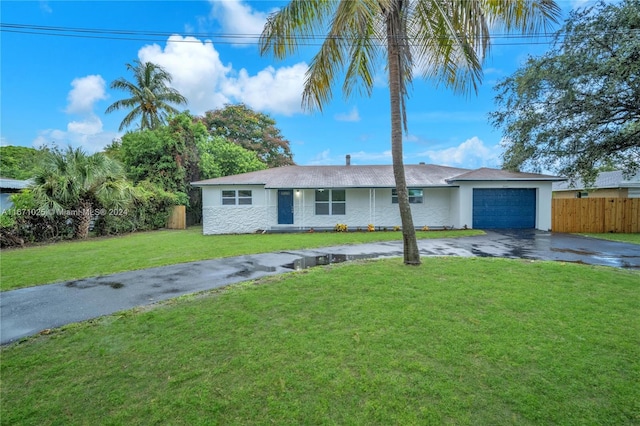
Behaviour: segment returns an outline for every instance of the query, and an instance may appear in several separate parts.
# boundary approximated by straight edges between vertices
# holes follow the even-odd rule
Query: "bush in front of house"
[[[334,228],[334,231],[337,232],[348,232],[348,227],[346,224],[342,224],[338,223]]]
[[[9,197],[14,205],[0,215],[0,247],[6,247],[21,246],[25,244],[49,241],[56,241],[72,239],[74,232],[73,221],[62,212],[56,215],[48,215],[37,205],[32,190],[26,189]]]
[[[135,194],[132,204],[124,208],[114,209],[107,209],[99,206],[93,211],[91,230],[96,236],[115,235],[140,231],[154,230],[166,227],[171,206],[188,204],[188,196],[183,193],[171,193],[148,181],[142,181],[134,189]],[[0,247],[15,247],[34,243],[70,240],[74,238],[74,211],[61,210],[52,215],[47,215],[38,205],[31,190],[27,189],[10,197],[14,206],[0,215]]]
[[[139,231],[145,231],[158,229],[166,227],[171,206],[188,204],[187,194],[167,192],[158,185],[147,181],[142,181],[135,188],[135,194],[133,205],[126,209],[107,211],[107,214],[98,216],[94,229],[95,235],[114,235]]]

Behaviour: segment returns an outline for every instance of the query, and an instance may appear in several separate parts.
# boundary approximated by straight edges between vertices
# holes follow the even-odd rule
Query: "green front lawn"
[[[593,238],[605,239],[608,240],[636,244],[640,244],[640,233],[627,234],[607,233],[585,233],[580,235]]]
[[[203,236],[201,227],[193,227],[183,231],[159,231],[131,234],[108,238],[97,238],[84,241],[74,241],[20,249],[2,250],[0,257],[0,291],[61,281],[105,275],[120,272],[201,260],[250,254],[314,248],[330,246],[402,239],[401,232],[357,232],[341,233],[329,232],[278,234],[255,234]],[[417,232],[418,238],[446,238],[483,234],[477,230],[456,230],[452,231],[439,231]]]
[[[640,273],[618,269],[554,262],[454,257],[450,258],[425,258],[421,267],[406,267],[398,258],[321,267],[234,286],[217,292],[185,297],[151,308],[142,308],[75,325],[2,348],[0,417],[3,424],[40,425],[60,424],[293,425],[303,424],[376,425],[450,424],[455,425],[613,425],[640,424]]]

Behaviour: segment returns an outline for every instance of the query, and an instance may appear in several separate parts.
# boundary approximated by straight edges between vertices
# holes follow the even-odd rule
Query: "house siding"
[[[315,215],[315,189],[294,189],[294,223],[289,225],[278,225],[277,189],[265,189],[260,186],[221,186],[221,187],[203,187],[203,234],[251,233],[261,230],[325,228],[333,228],[337,223],[346,224],[352,231],[358,228],[366,229],[369,223],[379,227],[392,228],[401,224],[398,205],[391,202],[391,188],[375,189],[346,189],[346,215]],[[451,214],[454,195],[458,188],[424,188],[423,193],[423,204],[411,204],[415,227],[427,226],[432,227],[453,226],[454,220]],[[222,205],[222,190],[252,189],[252,206]]]
[[[260,230],[285,230],[332,229],[337,224],[346,224],[350,230],[365,229],[370,223],[378,228],[391,228],[402,225],[398,205],[392,202],[392,189],[395,183],[391,166],[290,166],[207,180],[193,183],[203,189],[203,230],[204,234],[248,233]],[[551,211],[552,183],[564,180],[558,177],[529,173],[522,173],[484,168],[474,170],[460,169],[431,165],[417,165],[407,167],[407,180],[409,188],[423,189],[423,203],[411,205],[414,227],[419,228],[426,226],[433,228],[447,227],[462,228],[473,226],[473,189],[534,189],[536,198],[535,213],[535,228],[548,231],[551,227]],[[344,214],[316,215],[316,187],[328,191],[345,190]],[[252,205],[222,205],[222,190],[252,190]],[[283,221],[288,223],[278,224],[278,200],[291,194],[279,194],[280,190],[293,191],[293,221],[288,208],[280,209]],[[507,207],[497,207],[496,216],[509,215]],[[511,194],[515,191],[500,191]]]
[[[370,224],[379,227],[386,227],[390,228],[401,224],[398,206],[391,202],[391,189],[346,189],[346,211],[344,215],[315,215],[315,189],[295,190],[294,217],[294,226],[305,229],[312,228],[332,228],[338,223],[347,225],[350,229],[365,228]],[[415,226],[451,226],[452,221],[450,213],[451,197],[451,189],[447,188],[423,189],[424,204],[411,204]],[[271,223],[277,223],[276,216]]]
[[[553,192],[553,198],[580,198],[577,194],[584,192],[588,193],[587,198],[629,198],[629,190],[626,188],[607,188],[605,189],[597,189],[589,191],[585,190],[578,190],[574,189],[570,190],[556,191]]]
[[[203,235],[220,234],[243,233],[251,233],[269,228],[269,205],[270,193],[260,186],[223,186],[217,187],[203,188]],[[252,190],[252,205],[222,205],[222,190],[244,190]]]

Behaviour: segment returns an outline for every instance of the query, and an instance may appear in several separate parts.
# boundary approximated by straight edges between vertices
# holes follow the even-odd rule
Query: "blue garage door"
[[[535,228],[536,202],[536,189],[473,189],[473,228],[486,229]]]

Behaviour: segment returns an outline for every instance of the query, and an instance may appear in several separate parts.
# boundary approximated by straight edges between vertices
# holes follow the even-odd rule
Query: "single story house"
[[[553,184],[553,198],[640,198],[640,173],[627,179],[624,176],[622,171],[600,172],[592,187],[586,187],[582,180],[555,182]]]
[[[31,180],[20,180],[8,178],[0,177],[0,213],[4,212],[5,210],[10,209],[13,205],[10,199],[11,195],[20,191],[26,188],[32,183]]]
[[[351,165],[348,158],[345,166],[288,166],[194,182],[193,186],[202,187],[203,234],[250,233],[261,231],[331,229],[337,224],[346,224],[350,230],[364,229],[371,223],[377,228],[401,226],[392,165]],[[554,176],[529,173],[519,173],[487,168],[473,170],[420,163],[416,165],[404,165],[414,224],[418,229],[427,226],[431,228],[451,227],[456,228],[531,228],[546,230],[551,229],[551,211],[552,183],[564,179]]]

